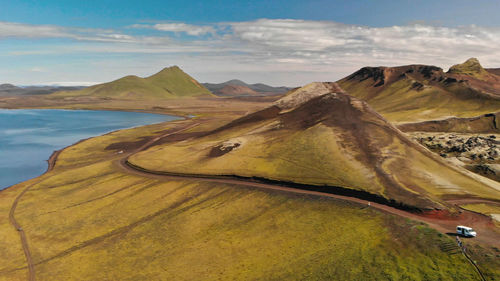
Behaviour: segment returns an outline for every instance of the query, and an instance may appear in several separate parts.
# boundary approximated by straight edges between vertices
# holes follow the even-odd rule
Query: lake
[[[180,119],[180,117],[166,115],[132,112],[108,111],[78,110],[36,109],[0,109],[0,190],[15,184],[36,177],[44,173],[47,168],[47,161],[53,151],[63,148],[83,139],[104,134],[116,130]]]

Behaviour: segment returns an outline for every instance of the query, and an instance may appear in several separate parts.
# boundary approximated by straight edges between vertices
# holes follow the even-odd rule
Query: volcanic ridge
[[[293,91],[267,108],[240,118],[204,135],[178,142],[171,141],[131,156],[129,163],[147,170],[180,174],[200,174],[212,176],[233,176],[283,181],[323,187],[324,190],[339,188],[369,193],[403,205],[424,209],[448,208],[443,198],[449,193],[458,194],[472,194],[477,197],[496,198],[500,187],[498,183],[480,178],[462,168],[453,166],[410,139],[364,102],[345,93],[337,83],[313,83]]]

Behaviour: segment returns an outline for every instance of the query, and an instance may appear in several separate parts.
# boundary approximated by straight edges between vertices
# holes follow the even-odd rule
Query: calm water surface
[[[47,169],[47,160],[54,151],[72,144],[82,139],[100,135],[115,130],[180,119],[178,117],[165,115],[131,112],[105,111],[77,110],[25,109],[12,110],[0,109],[0,190],[15,184],[39,176]]]

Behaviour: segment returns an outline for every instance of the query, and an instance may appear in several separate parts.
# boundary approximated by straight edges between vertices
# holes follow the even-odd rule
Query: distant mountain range
[[[252,84],[248,84],[240,80],[235,79],[222,83],[203,83],[203,85],[213,93],[218,96],[257,96],[276,95],[280,95],[285,93],[292,89],[288,87],[275,87],[260,83]]]
[[[213,96],[213,94],[193,78],[180,69],[178,66],[173,66],[164,69],[154,75],[144,78],[132,75],[123,77],[114,81],[109,82],[88,87],[84,89],[76,91],[66,91],[53,94],[55,96],[91,96],[115,98],[128,99],[163,99],[185,97],[208,96]]]
[[[151,76],[144,78],[133,75],[126,76],[116,80],[109,82],[86,87],[82,86],[67,87],[61,86],[36,86],[20,87],[10,84],[0,84],[0,96],[35,95],[54,94],[54,96],[88,96],[109,97],[129,99],[142,98],[170,98],[204,96],[213,96],[214,95],[226,97],[251,96],[265,96],[282,95],[292,89],[288,87],[275,87],[260,83],[254,84],[248,84],[240,80],[235,79],[222,83],[200,83],[180,69],[178,66],[175,66],[166,68]]]
[[[79,90],[85,88],[85,86],[31,86],[21,87],[10,84],[0,84],[0,96],[7,96],[30,95],[42,95],[49,94],[60,91],[72,91]]]

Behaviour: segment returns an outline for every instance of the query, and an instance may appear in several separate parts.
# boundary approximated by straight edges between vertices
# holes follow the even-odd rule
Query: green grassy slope
[[[173,142],[157,146],[132,156],[129,161],[134,164],[147,169],[167,172],[218,175],[236,175],[248,177],[258,177],[306,184],[338,186],[350,189],[366,191],[413,206],[424,208],[440,207],[440,196],[452,194],[465,194],[499,199],[500,184],[492,181],[475,179],[468,171],[450,165],[410,140],[374,111],[365,103],[342,93],[317,95],[318,91],[327,91],[336,88],[320,83],[316,83],[304,87],[277,101],[277,105],[237,120],[205,136],[179,142]],[[316,97],[305,99],[308,94]]]
[[[165,181],[126,174],[114,163],[121,155],[117,153],[124,148],[109,149],[110,143],[139,143],[141,138],[172,127],[173,123],[168,125],[156,125],[117,132],[83,142],[62,152],[54,170],[48,174],[23,197],[16,212],[16,218],[23,225],[32,251],[38,280],[388,280],[478,280],[476,274],[463,256],[444,250],[455,242],[449,237],[441,235],[423,225],[351,203],[309,196],[265,191],[238,186],[191,181]],[[7,220],[1,220],[0,239],[0,252],[0,280],[26,280],[25,264],[17,233],[7,224]],[[478,262],[490,279],[500,278],[498,260],[487,257],[483,248]],[[21,184],[0,193],[0,216],[5,217],[14,197],[27,184]]]
[[[341,87],[352,95],[366,101],[376,110],[389,120],[393,122],[413,122],[447,118],[452,116],[461,117],[471,117],[492,112],[500,111],[500,77],[486,72],[479,64],[480,70],[475,71],[478,66],[469,62],[455,66],[447,74],[441,69],[433,66],[415,65],[396,67],[366,67],[349,76],[338,81]]]
[[[118,98],[131,99],[144,98],[148,99],[171,98],[205,96],[213,96],[212,93],[190,76],[184,72],[177,66],[166,68],[156,74],[146,78],[142,78],[135,76],[127,76],[114,81],[89,87],[78,91],[64,92],[55,93],[51,96],[92,96]]]
[[[453,74],[463,74],[474,77],[479,79],[483,79],[490,75],[489,74],[482,66],[481,66],[479,61],[475,58],[470,58],[465,62],[461,64],[457,64],[452,66],[449,70],[448,73]]]
[[[500,133],[500,112],[487,114],[471,118],[455,118],[457,117],[441,120],[437,120],[413,123],[408,123],[398,126],[399,129],[406,132],[446,132],[469,133],[475,134],[486,133]]]

